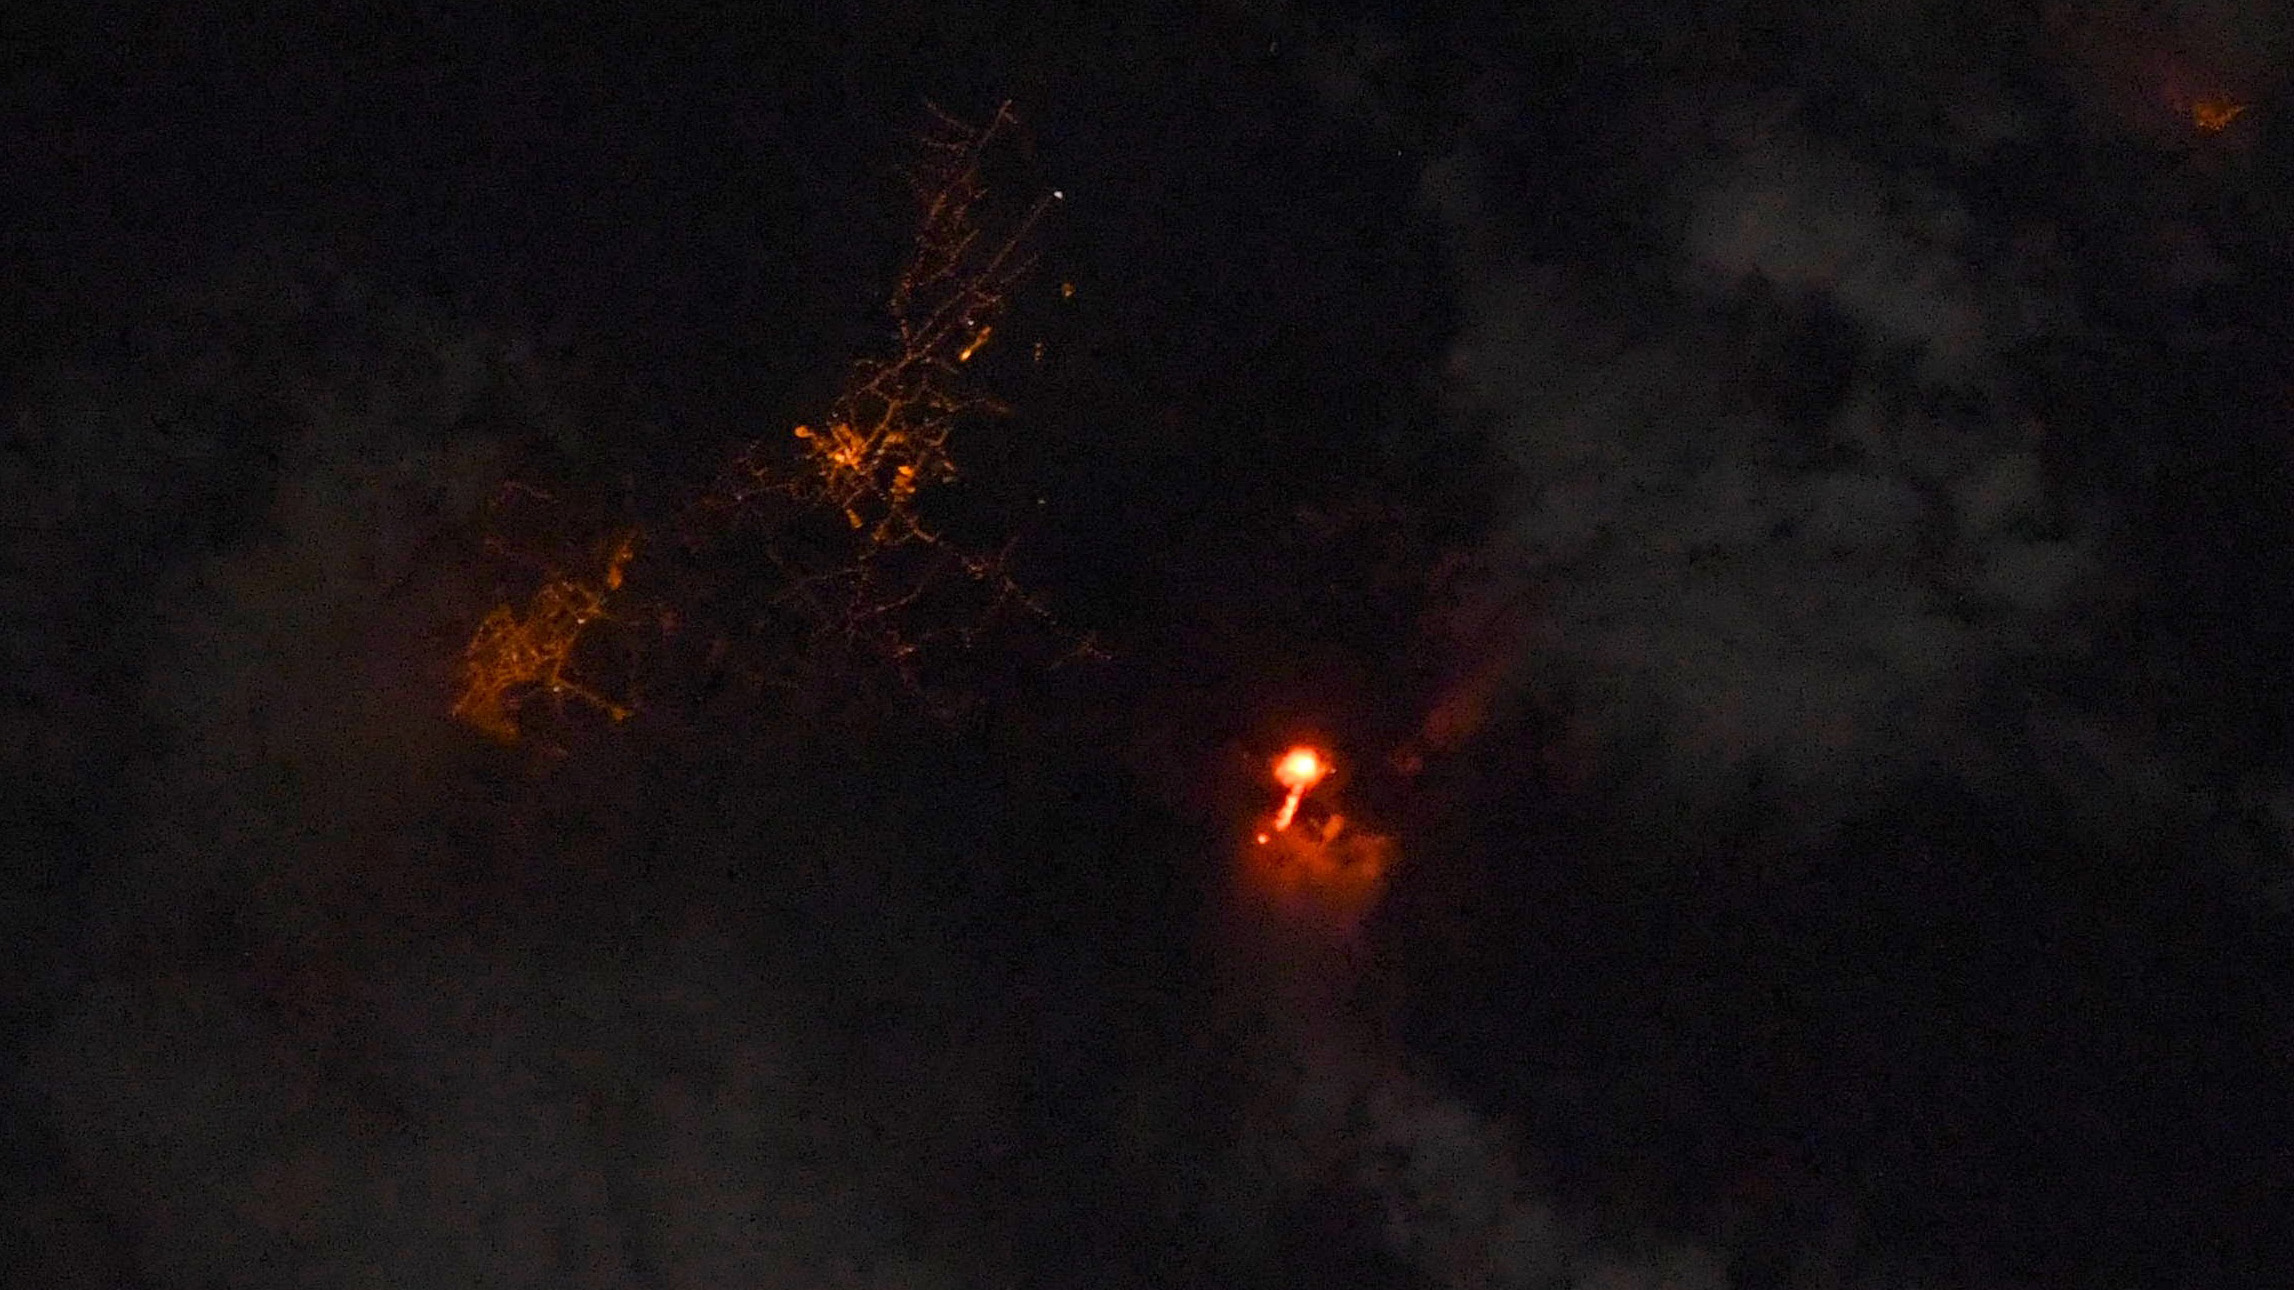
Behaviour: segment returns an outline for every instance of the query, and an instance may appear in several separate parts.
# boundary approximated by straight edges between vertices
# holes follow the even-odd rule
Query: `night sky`
[[[6,925],[0,1284],[63,1287],[1500,1287],[1512,1290],[2284,1287],[2294,1269],[2294,170],[2294,8],[2252,3],[1558,2],[1510,5],[301,6],[293,19],[101,4],[0,35],[0,777]],[[949,458],[915,502],[938,542],[889,548],[815,498],[712,510],[732,461],[797,477],[859,361],[895,355],[934,145],[1010,109],[976,154],[978,252],[1027,225],[1016,277],[965,326]],[[605,703],[516,690],[512,740],[453,717],[480,624],[611,566],[620,577],[565,673]],[[1271,843],[1277,755],[1303,742],[1335,766]],[[816,593],[863,568],[875,616]]]

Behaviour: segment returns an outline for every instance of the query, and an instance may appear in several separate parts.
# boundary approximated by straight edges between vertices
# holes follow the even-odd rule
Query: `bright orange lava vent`
[[[1301,809],[1305,796],[1329,780],[1334,767],[1323,753],[1310,745],[1292,747],[1271,762],[1271,775],[1287,794],[1270,822],[1263,817],[1252,846],[1246,848],[1245,870],[1255,900],[1273,900],[1267,912],[1331,932],[1349,934],[1379,897],[1395,851],[1392,838],[1354,827],[1332,807],[1327,788],[1321,811],[1311,816]]]
[[[1292,748],[1275,761],[1273,771],[1276,781],[1286,789],[1288,795],[1273,821],[1272,830],[1278,832],[1286,830],[1293,821],[1303,797],[1328,774],[1330,767],[1316,750],[1303,745]],[[1257,839],[1263,843],[1269,839],[1263,834]]]

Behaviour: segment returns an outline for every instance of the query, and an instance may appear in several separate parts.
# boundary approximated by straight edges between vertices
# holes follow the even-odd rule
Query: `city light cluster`
[[[987,620],[1012,607],[1048,624],[1050,616],[1008,573],[1004,553],[968,550],[927,524],[920,501],[928,490],[958,477],[949,441],[961,421],[1008,411],[965,379],[965,368],[986,349],[1031,263],[1023,247],[1059,193],[1040,197],[1000,236],[985,233],[983,159],[1017,124],[1007,102],[984,127],[973,128],[936,109],[907,176],[919,206],[913,247],[885,305],[895,327],[888,353],[857,360],[824,416],[742,447],[672,525],[685,551],[761,561],[780,577],[753,618],[794,617],[810,634],[871,652],[911,679],[924,639],[954,637],[969,645]],[[551,571],[521,610],[505,603],[485,616],[465,649],[461,689],[452,716],[503,742],[517,742],[524,705],[546,695],[561,712],[568,697],[619,721],[635,706],[577,678],[582,640],[600,624],[611,622],[639,537],[632,528],[594,576]],[[961,609],[927,595],[954,580],[978,591]],[[835,517],[843,538],[825,538],[805,520],[814,515]],[[926,611],[967,621],[916,625]],[[733,648],[722,638],[709,651],[713,659]],[[1087,638],[1072,654],[1096,654]],[[676,613],[665,609],[654,620],[673,623]]]

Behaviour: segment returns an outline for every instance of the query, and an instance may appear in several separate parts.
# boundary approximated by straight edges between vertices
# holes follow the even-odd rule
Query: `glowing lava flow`
[[[1276,761],[1273,770],[1275,780],[1286,789],[1288,794],[1272,825],[1272,831],[1281,832],[1289,827],[1304,796],[1329,773],[1329,766],[1314,749],[1303,745],[1291,749]],[[1260,834],[1257,839],[1261,844],[1270,840],[1268,834]]]
[[[1246,879],[1244,890],[1251,907],[1268,920],[1267,927],[1287,927],[1342,941],[1351,941],[1361,920],[1379,899],[1394,856],[1394,839],[1353,825],[1332,807],[1328,783],[1334,768],[1322,752],[1308,745],[1291,747],[1271,764],[1272,776],[1286,791],[1286,799],[1270,821],[1263,817],[1243,855],[1240,872]],[[1319,811],[1311,814],[1303,810],[1303,799],[1320,785],[1326,794]]]

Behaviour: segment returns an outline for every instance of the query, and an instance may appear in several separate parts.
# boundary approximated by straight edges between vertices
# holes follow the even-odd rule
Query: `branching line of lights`
[[[948,441],[961,420],[1008,411],[1000,402],[969,387],[963,369],[987,347],[1017,288],[1034,265],[1023,247],[1061,194],[1053,191],[1034,202],[1008,233],[990,242],[979,225],[979,208],[988,193],[981,171],[986,151],[1017,122],[1007,102],[984,127],[972,128],[936,108],[908,178],[919,205],[914,247],[887,301],[897,340],[890,355],[857,360],[820,423],[795,426],[796,461],[790,465],[779,440],[757,439],[740,450],[677,522],[690,549],[741,533],[781,576],[775,604],[845,645],[873,652],[915,685],[917,659],[926,641],[905,620],[938,584],[955,575],[986,590],[989,618],[1014,608],[1048,625],[1053,617],[1008,571],[1009,546],[987,554],[961,547],[925,523],[920,495],[958,477]],[[576,675],[583,638],[596,624],[612,622],[640,536],[632,529],[618,537],[593,575],[551,570],[521,610],[505,603],[485,616],[466,647],[453,717],[505,743],[518,741],[522,708],[545,695],[560,714],[569,698],[619,722],[634,711],[634,699],[609,697]],[[792,511],[840,517],[849,536],[844,556],[822,563],[798,558],[782,548]],[[887,557],[914,548],[929,558],[892,567]],[[980,635],[974,624],[952,634],[967,646]],[[1069,656],[1100,656],[1087,636]]]

